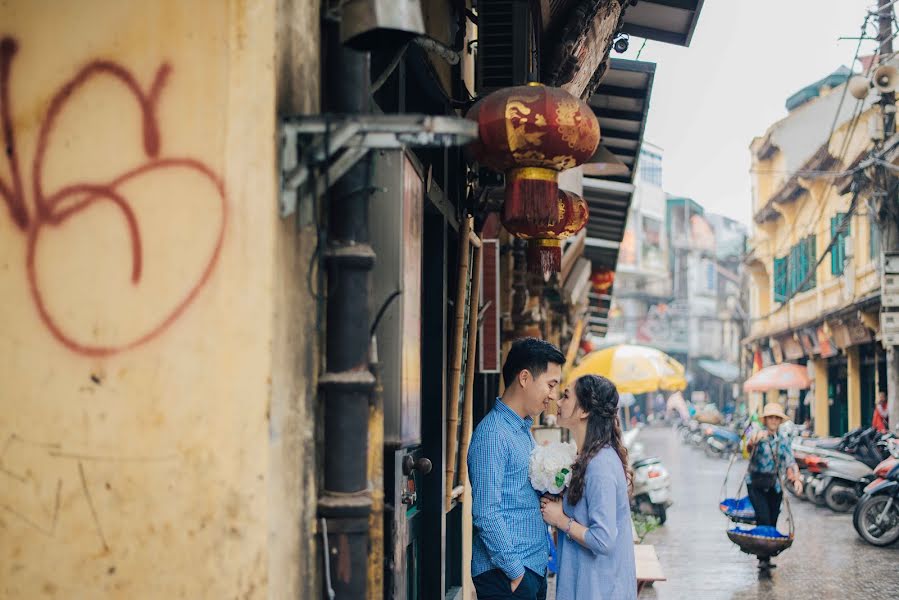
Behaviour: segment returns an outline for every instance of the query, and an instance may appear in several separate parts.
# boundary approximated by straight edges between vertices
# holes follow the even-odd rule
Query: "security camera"
[[[615,40],[613,44],[614,49],[618,54],[624,53],[628,50],[629,44],[629,34],[620,34]]]

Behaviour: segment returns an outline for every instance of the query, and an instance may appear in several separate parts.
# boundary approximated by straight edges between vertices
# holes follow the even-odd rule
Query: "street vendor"
[[[769,403],[764,408],[762,419],[764,429],[755,433],[746,444],[751,454],[749,469],[746,482],[749,498],[755,511],[757,525],[776,527],[781,508],[782,494],[780,475],[785,475],[798,495],[802,493],[802,484],[799,474],[799,470],[792,452],[790,441],[787,436],[779,432],[779,427],[788,419],[779,403]],[[759,561],[769,563],[770,559],[764,558]]]

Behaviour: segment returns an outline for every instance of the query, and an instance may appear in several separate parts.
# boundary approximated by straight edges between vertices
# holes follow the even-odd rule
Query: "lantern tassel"
[[[527,263],[530,271],[535,273],[542,274],[546,279],[551,273],[561,271],[562,254],[561,243],[559,240],[538,239],[539,240],[529,240],[527,252]]]
[[[557,172],[548,169],[534,168],[512,169],[507,175],[505,197],[506,220],[521,220],[537,227],[547,227],[555,225],[559,220]]]

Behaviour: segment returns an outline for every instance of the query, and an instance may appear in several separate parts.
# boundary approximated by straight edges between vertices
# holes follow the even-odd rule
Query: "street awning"
[[[584,167],[583,191],[590,210],[584,254],[591,262],[594,270],[605,269],[615,271],[634,189],[634,178],[642,144],[655,70],[655,63],[618,59],[611,59],[609,70],[589,102],[600,122],[602,148],[594,158],[601,167]],[[592,333],[603,336],[608,326],[608,302],[591,302],[588,324]],[[606,173],[597,177],[589,175]]]
[[[704,0],[640,0],[636,5],[627,7],[624,15],[622,31],[630,35],[667,43],[685,46],[689,46],[698,21]]]
[[[716,360],[704,359],[698,361],[698,366],[703,370],[715,377],[719,378],[728,383],[736,381],[740,375],[740,371],[738,366],[728,362]]]
[[[775,390],[808,389],[811,383],[805,366],[788,363],[783,363],[763,368],[744,382],[743,389],[748,392],[765,392]]]

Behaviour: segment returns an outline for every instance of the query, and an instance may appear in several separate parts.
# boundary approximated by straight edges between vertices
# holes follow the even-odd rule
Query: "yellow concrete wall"
[[[250,598],[298,596],[302,535],[311,538],[311,519],[297,463],[311,435],[311,423],[301,432],[303,383],[292,371],[315,371],[314,357],[277,354],[304,325],[277,326],[290,319],[286,299],[297,296],[278,269],[290,265],[293,229],[275,217],[275,85],[276,3],[235,1],[15,1],[0,3],[0,50],[11,62],[7,89],[18,176],[9,160],[0,160],[0,383],[0,596],[11,598]],[[269,554],[269,532],[279,556]]]
[[[851,430],[861,426],[861,378],[859,348],[857,346],[847,349],[847,391],[848,413],[848,429]]]
[[[831,274],[831,262],[829,253],[816,270],[816,287],[812,290],[797,294],[785,309],[766,319],[757,318],[768,313],[761,295],[773,298],[773,282],[764,290],[753,277],[758,300],[752,305],[752,336],[775,333],[811,320],[823,314],[850,304],[876,290],[879,284],[875,266],[870,256],[868,232],[869,228],[867,210],[862,196],[850,226],[853,255],[851,265],[842,276]],[[773,275],[773,260],[788,254],[791,247],[809,234],[816,235],[817,259],[821,258],[831,239],[830,220],[837,212],[848,212],[852,194],[841,195],[831,178],[799,179],[803,192],[796,200],[774,207],[779,214],[777,219],[759,226],[752,240],[755,255],[764,265],[770,280]],[[851,131],[852,135],[843,154],[843,164],[832,169],[847,169],[854,158],[869,145],[868,119],[877,118],[877,113],[872,110],[863,114],[855,128],[850,128],[848,123],[838,128],[829,146],[832,155],[840,155],[846,135]],[[754,189],[758,190],[757,210],[767,205],[768,200],[779,192],[785,180],[782,168],[784,157],[780,151],[768,161],[757,161],[752,175]],[[853,285],[847,285],[846,277],[854,277]]]

